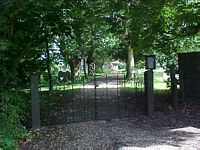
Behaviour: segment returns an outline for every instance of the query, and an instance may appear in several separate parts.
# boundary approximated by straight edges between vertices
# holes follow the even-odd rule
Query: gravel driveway
[[[154,149],[161,150],[165,149],[170,150],[187,150],[200,149],[200,114],[199,107],[193,107],[189,109],[185,110],[180,108],[175,110],[165,104],[165,109],[157,109],[156,113],[152,116],[141,115],[137,115],[129,118],[115,119],[107,121],[93,121],[69,124],[63,125],[44,127],[40,130],[34,132],[34,137],[30,141],[30,139],[25,142],[23,148],[26,149],[34,149],[69,150],[121,150]]]
[[[200,150],[200,104],[189,107],[182,107],[174,109],[170,106],[169,101],[169,95],[163,94],[157,94],[155,98],[155,114],[151,116],[147,116],[141,113],[136,113],[132,117],[126,118],[107,120],[105,121],[101,120],[84,122],[67,124],[50,126],[44,127],[37,131],[33,131],[33,135],[32,139],[27,139],[23,144],[22,149],[27,150],[141,150],[145,149],[156,150]]]

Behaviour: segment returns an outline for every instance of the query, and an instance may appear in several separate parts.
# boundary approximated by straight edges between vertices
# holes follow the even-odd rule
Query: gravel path
[[[196,150],[200,149],[200,105],[186,108],[180,108],[174,109],[167,103],[168,95],[156,95],[156,113],[152,116],[148,116],[141,114],[135,114],[134,116],[127,118],[115,119],[104,121],[101,120],[67,124],[44,127],[37,131],[33,131],[33,135],[34,135],[32,139],[27,139],[23,144],[22,149],[27,150],[144,150]]]
[[[200,149],[200,116],[197,110],[193,111],[189,114],[185,114],[178,110],[178,111],[173,110],[170,108],[167,112],[163,111],[156,112],[154,116],[148,116],[143,115],[127,118],[119,119],[115,119],[108,121],[94,121],[62,125],[47,127],[45,127],[38,131],[34,131],[34,138],[30,141],[24,144],[24,149],[40,149],[79,150],[127,150],[148,149],[187,150]]]

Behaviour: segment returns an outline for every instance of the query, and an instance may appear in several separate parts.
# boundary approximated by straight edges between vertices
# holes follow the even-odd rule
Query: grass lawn
[[[169,87],[168,88],[166,83],[163,79],[163,73],[165,72],[154,72],[154,89],[157,90],[167,90],[171,89]]]
[[[154,87],[155,91],[164,90],[168,90],[171,88],[167,87],[167,86],[166,82],[163,79],[163,73],[165,72],[161,71],[154,71]],[[83,87],[83,85],[82,81],[78,81],[80,82],[73,84],[73,87],[71,84],[61,85],[56,85],[52,88],[55,90],[64,90],[79,89]],[[143,81],[144,74],[142,73],[140,73],[136,75],[140,78],[140,81],[139,85],[140,83],[139,88],[144,88],[144,84],[142,83]],[[133,81],[130,81],[125,84],[127,85],[125,85],[128,90],[130,90],[134,88],[134,84]],[[48,91],[48,87],[46,86],[42,86],[40,90],[43,91]],[[97,74],[96,78],[97,77],[98,78],[106,75],[108,73],[103,73],[101,74]],[[89,77],[89,79],[87,80],[92,81],[93,79],[93,77]],[[85,84],[87,83],[86,79],[85,81],[84,80]]]
[[[162,90],[163,91],[171,89],[168,87],[167,86],[166,82],[164,81],[163,76],[164,71],[158,71],[160,72],[154,71],[154,90],[156,91],[160,91]],[[131,90],[132,87],[133,89],[134,83],[130,81],[126,84],[126,88],[129,90]],[[141,73],[137,75],[141,80],[144,80],[143,77],[144,79],[144,75],[145,74]],[[144,87],[143,85],[142,88]]]

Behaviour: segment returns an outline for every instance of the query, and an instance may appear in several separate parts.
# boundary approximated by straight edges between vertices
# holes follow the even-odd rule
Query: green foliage
[[[25,114],[24,110],[27,110],[27,106],[28,107],[25,103],[20,93],[13,90],[11,91],[5,91],[1,92],[0,97],[0,121],[1,119],[0,126],[0,148],[2,148],[6,150],[8,149],[9,150],[16,149],[17,146],[19,142],[27,136],[29,135],[25,127],[20,123],[23,122],[25,118]]]
[[[198,25],[200,22],[197,11],[199,10],[197,8],[198,2],[190,3],[186,3],[186,1],[178,0],[174,1],[170,1],[165,4],[160,10],[160,12],[157,18],[157,24],[158,24],[157,28],[159,32],[158,33],[160,34],[153,34],[155,35],[153,39],[153,44],[146,53],[149,54],[155,54],[157,58],[157,61],[162,67],[167,68],[172,64],[178,65],[177,64],[177,54],[183,52],[194,51],[198,50],[199,29]]]
[[[43,73],[47,68],[47,64],[51,64],[52,72],[56,74],[57,70],[53,69],[53,64],[58,64],[61,59],[63,59],[74,68],[74,72],[80,64],[80,58],[89,58],[88,63],[96,62],[97,70],[101,73],[101,67],[104,62],[113,59],[119,59],[126,62],[128,53],[126,48],[129,46],[133,47],[135,59],[139,68],[143,68],[144,64],[143,59],[143,55],[150,54],[156,54],[157,62],[163,67],[167,67],[171,64],[177,64],[177,52],[195,51],[199,49],[200,13],[199,2],[190,2],[183,0],[138,0],[132,1],[128,0],[120,1],[121,0],[103,1],[99,0],[93,1],[88,0],[72,1],[49,0],[31,1],[0,0],[0,80],[1,84],[0,86],[1,98],[0,105],[1,128],[0,147],[9,145],[14,146],[17,137],[21,132],[20,125],[24,120],[20,116],[24,116],[22,110],[28,111],[29,105],[25,99],[16,92],[10,89],[23,88],[23,85],[30,82],[30,75],[34,72]],[[54,56],[55,51],[49,49],[51,56],[49,61],[47,60],[46,41],[51,45],[56,41],[60,47],[60,51],[59,56]],[[10,90],[5,93],[5,89]],[[9,133],[8,137],[5,133]]]

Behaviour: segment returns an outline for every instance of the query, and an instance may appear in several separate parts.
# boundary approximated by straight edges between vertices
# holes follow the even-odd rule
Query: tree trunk
[[[71,72],[71,77],[70,79],[73,83],[75,76],[75,74],[73,62],[72,64],[70,60],[69,63],[69,64]]]
[[[127,67],[127,71],[126,78],[127,80],[131,79],[134,72],[134,55],[133,50],[129,44],[128,49],[128,58],[126,66],[127,65],[126,69]]]
[[[48,41],[46,38],[46,48],[47,62],[46,61],[47,65],[48,77],[49,89],[50,91],[53,90],[52,80],[51,69],[51,63],[49,50],[48,45]]]
[[[69,79],[73,82],[75,79],[75,77],[80,77],[80,62],[81,60],[77,57],[79,56],[76,56],[67,52],[66,50],[65,52],[66,46],[65,41],[63,37],[61,37],[60,40],[60,46],[59,44],[60,51],[64,58],[64,61],[69,64],[71,72],[71,79]]]
[[[95,72],[102,73],[103,71],[103,64],[105,63],[101,62],[95,62]]]
[[[77,76],[79,79],[80,75],[80,60],[76,59],[78,60],[72,59],[70,60],[68,60],[71,71],[71,81],[73,82]]]
[[[93,65],[94,65],[93,51],[91,51],[91,53],[90,51],[87,59],[88,71],[88,75],[93,75],[95,71],[94,69],[95,69]]]

